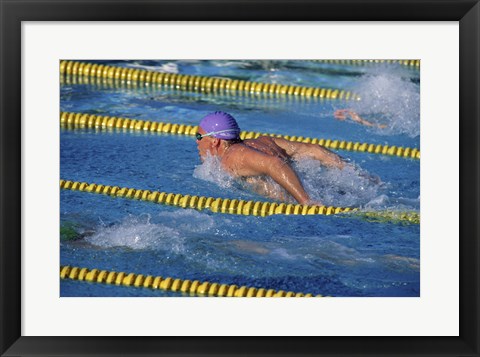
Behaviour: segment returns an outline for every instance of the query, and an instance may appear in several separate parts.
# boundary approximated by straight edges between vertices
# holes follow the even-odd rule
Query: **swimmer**
[[[351,120],[358,123],[366,126],[375,127],[382,129],[386,128],[387,126],[382,124],[378,124],[370,122],[362,118],[354,111],[350,109],[342,109],[334,111],[334,115],[335,119],[342,121],[347,119],[347,116],[350,116]]]
[[[286,200],[285,196],[281,194],[267,178],[269,177],[286,191],[300,204],[322,205],[321,202],[311,200],[304,188],[297,174],[292,167],[291,161],[303,158],[315,159],[325,166],[331,168],[343,169],[347,165],[341,157],[327,149],[319,145],[289,141],[285,139],[266,136],[262,136],[255,139],[240,140],[240,129],[235,119],[228,113],[217,111],[206,116],[201,120],[196,136],[196,140],[200,158],[203,162],[208,155],[219,158],[222,168],[233,177],[242,179],[249,184],[258,193],[273,199]]]

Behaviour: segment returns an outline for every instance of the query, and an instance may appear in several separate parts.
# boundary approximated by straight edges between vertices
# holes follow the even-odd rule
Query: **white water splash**
[[[93,235],[86,237],[85,240],[91,244],[105,248],[124,247],[141,250],[146,249],[171,251],[175,253],[180,253],[184,251],[184,238],[180,233],[180,231],[162,224],[155,224],[150,222],[150,217],[144,215],[139,217],[130,216],[124,219],[121,223],[108,226],[100,226]]]
[[[243,227],[241,222],[237,222],[226,216],[220,216],[212,217],[210,214],[194,210],[186,209],[169,212],[164,211],[153,217],[149,215],[133,216],[126,217],[122,222],[111,225],[100,224],[91,235],[85,237],[85,241],[93,245],[104,248],[123,247],[136,250],[161,250],[178,254],[182,254],[192,242],[204,236],[210,236],[226,237],[235,235],[235,230]]]
[[[305,188],[313,200],[320,200],[323,204],[343,207],[350,206],[358,206],[366,203],[378,196],[383,186],[375,176],[371,175],[360,169],[349,165],[342,170],[336,169],[328,169],[320,165],[318,161],[310,159],[305,159],[297,162],[295,166],[301,178]]]
[[[381,195],[376,197],[366,204],[364,208],[367,210],[395,210],[399,211],[406,210],[420,210],[420,197],[416,198],[402,198],[404,197],[396,198],[389,197],[386,195]]]
[[[177,230],[180,232],[194,232],[200,234],[209,232],[215,228],[215,222],[214,218],[207,214],[203,213],[193,210],[179,210],[172,212],[161,212],[158,216],[164,225],[171,229]]]
[[[132,63],[131,66],[132,67],[149,71],[156,71],[166,73],[173,73],[178,74],[179,72],[178,64],[173,62],[168,62],[163,64],[154,66],[155,65],[146,65],[139,63]]]
[[[199,179],[207,181],[214,183],[223,188],[231,188],[235,182],[235,179],[222,169],[220,159],[215,156],[207,155],[207,156],[202,164],[196,166],[193,173],[193,177]]]
[[[352,109],[369,121],[379,124],[384,124],[388,127],[384,129],[374,129],[380,134],[388,135],[403,134],[413,137],[420,135],[420,92],[419,85],[412,83],[405,72],[400,69],[389,69],[389,67],[381,67],[378,69],[372,70],[365,77],[354,91],[360,95],[362,100],[357,102],[352,105]]]

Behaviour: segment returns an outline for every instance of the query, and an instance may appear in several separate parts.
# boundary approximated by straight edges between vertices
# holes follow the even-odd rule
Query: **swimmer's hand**
[[[369,126],[373,126],[373,124],[363,119],[354,111],[350,109],[339,109],[341,110],[336,110],[334,113],[334,117],[338,120],[344,121],[343,120],[347,119],[347,116],[350,116],[351,120],[358,123]]]
[[[324,205],[321,201],[310,199],[308,196],[301,200],[298,200],[298,203],[302,205],[315,206],[324,206]]]
[[[342,121],[346,119],[348,113],[349,115],[350,111],[349,109],[340,109],[335,111],[334,114],[335,119]]]
[[[315,200],[309,200],[306,204],[310,206],[324,206],[324,205],[321,201]]]
[[[360,124],[371,127],[376,127],[382,129],[387,128],[387,126],[383,124],[378,124],[370,122],[362,118],[354,111],[350,109],[341,109],[335,111],[334,114],[335,119],[340,120],[342,121],[347,119],[347,116],[350,116],[351,120]]]

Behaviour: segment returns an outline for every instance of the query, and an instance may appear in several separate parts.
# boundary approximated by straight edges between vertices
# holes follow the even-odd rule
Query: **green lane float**
[[[110,271],[67,266],[60,266],[60,278],[82,281],[140,288],[156,289],[200,296],[223,297],[313,297],[313,294],[308,294],[282,291],[278,291],[271,289],[232,285],[199,281],[184,280],[176,278]],[[321,295],[316,295],[315,297],[324,297]]]
[[[129,82],[137,82],[159,86],[177,90],[201,92],[223,91],[236,92],[264,93],[311,98],[339,99],[348,100],[360,100],[359,96],[349,91],[337,89],[288,85],[247,81],[221,77],[211,77],[179,74],[158,72],[132,68],[112,66],[94,63],[89,63],[73,61],[60,61],[60,75],[66,75],[87,76],[100,78],[117,79]]]
[[[66,127],[75,128],[121,129],[135,131],[139,131],[155,133],[186,135],[193,136],[198,130],[198,126],[140,120],[110,116],[104,116],[82,113],[60,112],[60,124]],[[243,131],[239,134],[242,140],[256,138],[260,136],[269,136],[282,138],[292,141],[316,144],[335,150],[341,150],[363,152],[407,158],[420,159],[420,151],[415,148],[408,148],[376,144],[362,143],[325,139],[321,139],[298,136]]]
[[[398,64],[410,67],[416,68],[420,68],[420,60],[405,59],[403,60],[313,60],[313,62],[325,63],[329,64],[352,65],[358,65],[379,64]]]
[[[393,220],[394,222],[399,221],[420,224],[420,215],[416,212],[396,212],[384,211],[362,212],[357,208],[278,203],[274,202],[254,201],[209,197],[175,193],[162,192],[123,187],[65,180],[60,179],[60,188],[66,190],[79,191],[140,200],[154,203],[199,210],[209,210],[215,213],[261,216],[262,217],[279,214],[284,215],[330,215],[346,213],[358,213],[361,215],[367,215],[370,219],[375,218],[385,221]]]

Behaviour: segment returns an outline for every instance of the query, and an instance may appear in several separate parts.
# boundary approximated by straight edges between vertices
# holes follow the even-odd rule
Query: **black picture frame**
[[[1,22],[1,68],[0,167],[1,176],[0,189],[0,254],[1,316],[0,351],[2,356],[98,355],[225,356],[301,355],[372,356],[479,356],[479,232],[478,228],[479,182],[479,42],[480,6],[477,0],[329,0],[325,1],[317,0],[187,0],[181,1],[159,0],[125,0],[120,2],[107,0],[66,0],[62,1],[40,0],[0,0]],[[460,204],[460,337],[221,337],[21,337],[21,185],[22,181],[21,148],[21,21],[88,21],[219,21],[460,21]]]

